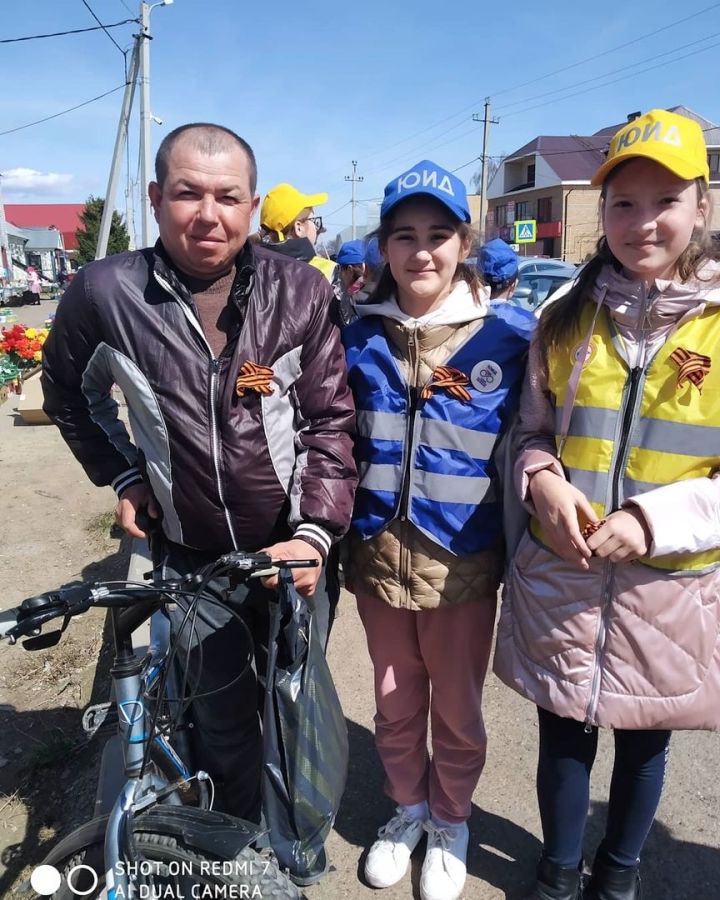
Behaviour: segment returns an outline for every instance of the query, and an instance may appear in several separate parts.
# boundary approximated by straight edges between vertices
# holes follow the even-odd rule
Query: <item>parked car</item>
[[[553,294],[561,287],[574,279],[577,272],[576,267],[566,264],[561,266],[539,271],[521,271],[518,280],[518,285],[512,297],[510,302],[522,308],[539,314],[540,309]]]
[[[557,270],[562,271],[575,267],[571,264],[559,259],[539,257],[520,257],[519,266],[519,272],[521,275],[525,273]]]

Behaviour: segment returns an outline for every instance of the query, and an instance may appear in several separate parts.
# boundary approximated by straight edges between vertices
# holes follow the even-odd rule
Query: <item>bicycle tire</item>
[[[251,847],[245,847],[232,861],[233,873],[223,874],[222,863],[228,861],[199,851],[173,836],[144,830],[140,821],[133,830],[138,850],[146,860],[166,866],[175,862],[185,874],[189,867],[194,874],[172,875],[153,877],[148,896],[182,900],[244,900],[248,898],[261,898],[265,900],[302,900],[302,896],[295,885],[278,869],[276,861],[261,855]],[[62,875],[61,887],[52,895],[53,900],[76,900],[79,891],[90,900],[97,900],[105,896],[104,845],[96,841],[54,865]],[[94,876],[86,869],[77,870],[72,876],[72,890],[68,883],[67,874],[77,866],[90,867],[99,877],[93,891]],[[213,887],[222,888],[221,892],[213,891]]]

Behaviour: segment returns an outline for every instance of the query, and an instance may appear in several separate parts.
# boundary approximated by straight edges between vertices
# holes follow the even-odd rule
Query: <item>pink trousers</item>
[[[487,739],[481,710],[482,692],[489,660],[497,601],[492,599],[419,611],[394,608],[374,596],[357,595],[358,610],[365,629],[374,671],[376,744],[386,775],[386,792],[397,804],[408,805],[427,801],[433,816],[449,823],[463,822],[470,816],[472,796],[485,763]],[[427,752],[428,712],[430,717],[432,760]]]

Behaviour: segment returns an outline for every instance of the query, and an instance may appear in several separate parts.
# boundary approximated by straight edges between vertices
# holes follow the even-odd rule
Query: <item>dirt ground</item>
[[[108,649],[103,637],[103,617],[99,612],[75,620],[57,648],[35,653],[0,645],[0,898],[33,897],[18,888],[56,840],[92,814],[100,747],[85,742],[80,722],[83,707],[106,698]],[[0,490],[2,517],[0,521],[0,608],[12,606],[25,597],[77,578],[123,577],[128,567],[128,547],[111,532],[112,491],[91,486],[52,426],[25,426],[19,421],[11,399],[0,407]],[[487,766],[474,797],[465,898],[519,900],[530,884],[540,847],[540,829],[534,793],[537,733],[534,708],[489,676],[484,696],[489,742]],[[705,733],[678,733],[673,738],[665,795],[643,859],[646,899],[652,900],[715,900],[720,880],[720,737]],[[375,893],[360,878],[366,851],[378,827],[392,814],[392,804],[382,793],[382,774],[372,740],[372,678],[363,632],[350,595],[343,595],[330,643],[329,656],[348,721],[351,755],[347,789],[335,828],[328,841],[332,870],[323,882],[307,890],[308,900],[361,900]],[[603,733],[593,780],[592,805],[585,848],[590,857],[602,834],[611,764],[611,735]],[[412,870],[399,884],[382,892],[387,900],[417,897],[422,852],[414,855]],[[22,322],[40,325],[53,303],[18,310]]]

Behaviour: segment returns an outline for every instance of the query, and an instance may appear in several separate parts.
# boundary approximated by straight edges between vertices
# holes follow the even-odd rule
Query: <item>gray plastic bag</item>
[[[334,822],[345,786],[348,762],[348,739],[345,718],[322,647],[317,639],[308,602],[297,593],[290,574],[286,572],[280,575],[278,602],[271,620],[263,724],[264,759],[262,784],[263,810],[272,848],[282,866],[296,884],[307,885],[321,879],[328,867],[324,844]]]

